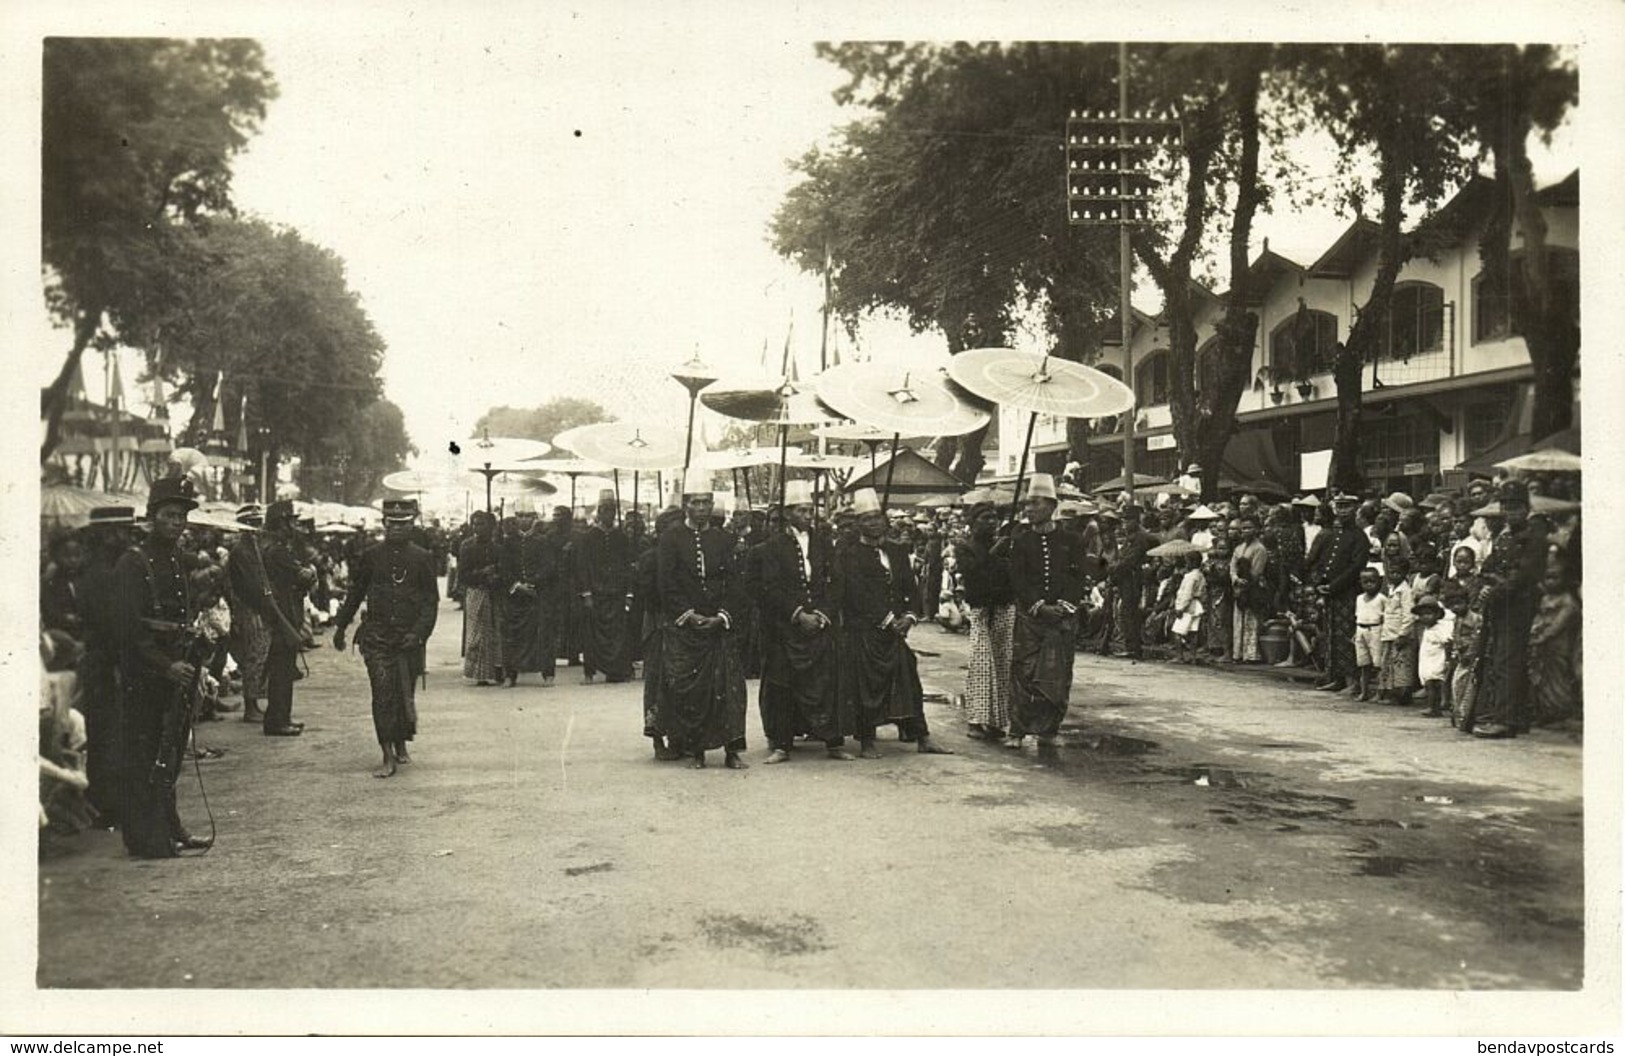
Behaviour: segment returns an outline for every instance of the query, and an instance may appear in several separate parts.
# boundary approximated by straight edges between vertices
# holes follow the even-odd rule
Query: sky
[[[832,100],[841,71],[814,56],[812,25],[751,14],[758,9],[722,4],[683,20],[659,5],[628,2],[571,8],[484,4],[481,18],[432,8],[368,20],[355,4],[334,23],[313,16],[231,27],[259,38],[281,89],[261,129],[234,165],[234,195],[239,208],[293,228],[345,260],[349,281],[386,342],[384,394],[402,407],[410,436],[426,454],[468,437],[481,413],[496,405],[535,406],[562,395],[591,398],[622,419],[680,424],[687,398],[668,373],[695,352],[725,376],[760,373],[764,344],[775,367],[788,338],[805,375],[818,360],[821,284],[777,256],[767,242],[768,223],[795,177],[787,163],[855,114]],[[1254,239],[1307,264],[1341,232],[1347,219],[1318,209],[1261,217]],[[912,336],[900,322],[866,325],[861,351],[877,358],[946,354],[940,336]],[[87,389],[101,395],[100,367],[87,360]],[[1304,157],[1327,156],[1322,144],[1303,143]],[[1566,158],[1547,168],[1555,179],[1573,166]],[[138,364],[126,360],[123,379],[130,390]]]

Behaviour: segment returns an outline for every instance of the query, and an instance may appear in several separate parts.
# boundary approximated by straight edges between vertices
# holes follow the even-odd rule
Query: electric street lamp
[[[691,462],[693,434],[697,402],[700,391],[718,380],[711,370],[700,358],[697,346],[693,356],[671,376],[689,391],[690,401],[683,467],[685,472],[689,469]]]

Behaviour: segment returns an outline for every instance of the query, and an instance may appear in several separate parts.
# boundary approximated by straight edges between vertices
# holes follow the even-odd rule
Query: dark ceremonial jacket
[[[163,686],[169,664],[182,657],[179,631],[194,614],[188,580],[179,551],[163,553],[145,545],[131,548],[120,557],[114,569],[112,626],[119,651],[120,665],[127,686],[137,681]],[[156,627],[147,621],[161,621],[171,627]]]
[[[1082,607],[1089,590],[1086,548],[1080,537],[1057,527],[1044,534],[1032,529],[1012,539],[1009,577],[1019,612],[1028,613],[1039,603],[1062,604],[1076,608]]]
[[[1110,570],[1110,579],[1120,592],[1121,598],[1133,604],[1139,604],[1143,581],[1144,566],[1148,551],[1158,545],[1160,540],[1142,527],[1129,531],[1125,531]]]
[[[368,610],[355,639],[365,653],[370,651],[385,652],[402,649],[402,639],[409,633],[419,641],[419,652],[435,626],[439,599],[432,554],[408,541],[398,547],[383,541],[363,552],[352,570],[350,590],[334,622],[336,629],[349,627],[364,600]]]
[[[844,627],[859,629],[877,629],[890,617],[895,619],[911,612],[915,581],[907,547],[887,541],[878,546],[870,546],[860,540],[839,549],[832,584],[832,602],[839,612],[839,619]],[[884,550],[890,565],[889,572],[882,564],[880,556]]]
[[[741,579],[735,566],[735,538],[719,530],[708,528],[696,532],[685,524],[673,525],[657,543],[657,566],[661,616],[668,624],[690,611],[702,616],[716,616],[726,611],[733,631],[743,630],[738,624],[746,608]]]
[[[463,586],[486,590],[493,589],[499,581],[500,557],[496,539],[485,540],[474,534],[462,542],[458,557],[458,577]]]
[[[1334,526],[1323,531],[1320,538],[1326,540],[1315,576],[1319,584],[1326,586],[1330,595],[1343,595],[1352,593],[1357,589],[1361,570],[1366,567],[1370,559],[1369,540],[1363,531],[1357,527]]]
[[[535,588],[539,597],[547,586],[557,586],[557,550],[550,543],[547,531],[538,525],[528,534],[519,532],[503,538],[498,549],[498,588],[500,594],[507,595],[513,586],[519,583],[526,583]]]
[[[762,544],[757,552],[760,566],[760,616],[767,630],[763,677],[778,684],[788,684],[797,668],[817,663],[820,656],[804,648],[817,635],[799,631],[791,623],[798,613],[822,612],[832,624],[823,634],[833,636],[838,615],[833,596],[834,550],[828,539],[814,529],[807,534],[807,563],[803,562],[802,546],[790,529]]]
[[[974,608],[991,608],[1011,604],[1016,597],[1011,582],[1007,550],[996,553],[973,536],[955,545],[954,553],[961,579],[966,604]]]
[[[573,566],[574,590],[579,594],[591,593],[595,599],[612,599],[623,606],[627,595],[631,592],[635,558],[630,539],[619,528],[608,530],[593,524],[575,543]]]

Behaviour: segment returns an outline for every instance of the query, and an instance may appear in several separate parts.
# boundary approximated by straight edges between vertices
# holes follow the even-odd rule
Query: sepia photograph
[[[5,432],[17,469],[8,557],[37,582],[36,658],[12,635],[10,685],[38,702],[38,777],[8,768],[4,1035],[1268,1035],[1600,1038],[1619,1035],[1619,712],[1611,614],[1584,630],[1582,509],[1618,494],[1617,356],[1584,356],[1596,407],[1582,415],[1582,308],[1605,311],[1618,227],[1620,10],[1600,4],[1512,5],[1484,16],[1236,7],[1234,19],[1178,2],[1095,21],[1060,4],[898,7],[618,3],[65,6],[21,14],[5,35],[10,257],[3,315],[39,419]],[[1594,544],[1592,573],[1613,591],[1618,558]],[[29,590],[5,611],[20,632]]]

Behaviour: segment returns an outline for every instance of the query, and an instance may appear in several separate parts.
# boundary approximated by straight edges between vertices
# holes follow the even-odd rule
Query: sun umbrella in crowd
[[[555,446],[572,451],[586,460],[599,462],[612,469],[617,505],[620,501],[619,470],[630,470],[634,473],[633,492],[638,495],[640,472],[678,469],[684,463],[686,439],[683,435],[656,427],[652,428],[624,422],[601,422],[573,428],[554,438]]]
[[[1533,451],[1496,463],[1496,467],[1510,471],[1533,472],[1581,472],[1583,464],[1581,456],[1559,449],[1554,448]]]
[[[779,488],[781,502],[786,481],[785,464],[788,448],[788,430],[791,425],[812,425],[839,420],[842,416],[827,405],[813,392],[805,389],[797,379],[787,376],[778,384],[770,387],[759,387],[749,384],[724,386],[721,382],[698,398],[710,409],[728,417],[779,426],[780,461]]]

